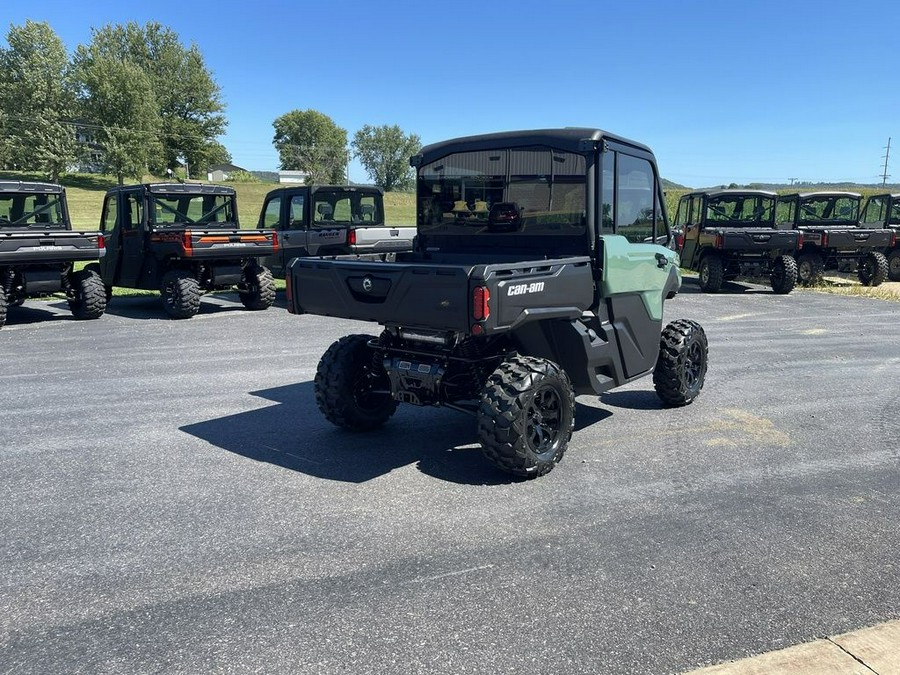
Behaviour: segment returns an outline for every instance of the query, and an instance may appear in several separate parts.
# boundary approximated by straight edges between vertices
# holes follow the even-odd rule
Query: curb
[[[752,657],[690,671],[686,675],[900,675],[900,619],[874,626]]]

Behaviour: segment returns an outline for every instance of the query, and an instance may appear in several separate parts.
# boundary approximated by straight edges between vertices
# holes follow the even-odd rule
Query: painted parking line
[[[886,623],[748,658],[691,671],[685,675],[871,675],[900,675],[900,620]]]

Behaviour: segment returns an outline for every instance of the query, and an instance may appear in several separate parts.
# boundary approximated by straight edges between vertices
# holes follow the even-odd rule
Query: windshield
[[[835,222],[856,224],[859,214],[859,198],[848,196],[824,196],[820,197],[801,199],[799,213],[799,222]]]
[[[479,235],[516,232],[523,234],[556,235],[584,235],[586,204],[585,175],[585,158],[581,155],[558,151],[543,147],[521,149],[505,149],[456,153],[419,167],[417,185],[417,220],[420,233],[429,235],[442,234]]]
[[[772,225],[774,221],[774,212],[775,198],[771,197],[755,195],[728,195],[709,198],[707,206],[707,222],[724,224],[732,226]]]
[[[24,194],[0,194],[0,227],[65,227],[66,223],[63,198],[61,194]]]
[[[354,191],[332,190],[317,190],[313,198],[313,225],[319,227],[348,226],[352,224],[365,225],[380,225],[384,223],[381,194]]]
[[[235,213],[234,196],[229,194],[153,194],[151,198],[150,219],[150,225],[163,226],[176,224],[231,225],[236,223]]]

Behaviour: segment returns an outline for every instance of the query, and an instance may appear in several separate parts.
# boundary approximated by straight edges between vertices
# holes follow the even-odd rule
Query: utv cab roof
[[[311,184],[307,185],[301,184],[293,185],[282,185],[271,190],[268,194],[297,190],[297,189],[308,188],[312,193],[321,190],[336,190],[350,192],[357,192],[371,194],[383,194],[384,190],[378,186],[368,185],[343,185],[321,184]]]
[[[763,190],[745,189],[701,189],[687,193],[681,198],[692,196],[723,197],[721,196],[762,196],[774,198],[778,196],[775,192]]]
[[[146,183],[123,186],[117,186],[108,190],[107,194],[119,191],[130,190],[137,188],[143,188],[152,193],[164,193],[169,194],[173,193],[196,194],[219,194],[234,195],[235,191],[233,187],[210,184],[194,183]]]
[[[843,191],[814,191],[816,192],[795,193],[779,195],[779,199],[798,198],[802,199],[822,197],[847,197],[861,199],[861,195],[858,193]]]
[[[415,167],[430,163],[453,153],[522,147],[544,146],[559,150],[580,154],[590,153],[601,143],[606,140],[628,145],[652,155],[650,148],[640,143],[598,129],[567,127],[565,128],[515,131],[462,137],[440,142],[426,146],[417,154],[410,158],[410,165]]]
[[[19,193],[26,192],[31,193],[54,194],[61,194],[65,189],[59,184],[39,182],[11,181],[0,181],[0,192],[11,193]]]

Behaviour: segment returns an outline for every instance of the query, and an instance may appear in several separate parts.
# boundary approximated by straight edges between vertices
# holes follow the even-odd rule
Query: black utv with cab
[[[160,291],[164,309],[171,318],[184,319],[198,314],[202,292],[236,288],[243,305],[249,310],[265,310],[274,303],[275,287],[271,272],[259,263],[259,258],[274,251],[273,231],[269,230],[243,230],[239,227],[235,193],[232,187],[207,184],[156,183],[116,187],[108,191],[104,200],[100,228],[106,239],[107,253],[94,269],[101,275],[109,299],[115,286]]]
[[[105,312],[106,297],[101,279],[94,271],[84,269],[76,271],[74,263],[99,260],[104,253],[104,239],[98,232],[73,232],[68,212],[65,189],[57,184],[37,182],[1,181],[0,186],[0,328],[5,324],[9,306],[20,306],[27,298],[61,292],[65,294],[70,309],[75,319],[97,319]]]
[[[652,373],[657,393],[667,407],[690,404],[701,391],[707,368],[707,338],[700,324],[683,318],[663,327],[663,302],[676,294],[682,282],[673,249],[643,241],[670,240],[656,160],[648,147],[599,130],[570,128],[493,134],[457,139],[428,146],[410,160],[417,170],[418,232],[414,251],[397,255],[397,262],[366,262],[296,258],[287,273],[288,308],[291,313],[327,315],[381,323],[381,335],[349,335],[332,344],[320,361],[315,379],[316,401],[327,420],[355,432],[381,427],[401,403],[447,407],[475,415],[484,456],[497,467],[512,474],[533,477],[547,473],[562,459],[573,431],[576,394],[596,395]],[[516,204],[517,227],[499,231],[484,222],[460,221],[452,202],[483,200],[489,213],[495,204]]]
[[[860,226],[866,228],[886,228],[892,230],[894,234],[892,243],[883,252],[886,257],[888,268],[887,274],[890,281],[900,282],[900,228],[900,194],[885,193],[868,197],[860,217]]]
[[[859,221],[860,195],[852,192],[817,191],[819,192],[785,194],[779,195],[776,204],[776,223],[779,228],[797,230],[802,234],[801,248],[797,253],[798,282],[806,286],[822,283],[826,270],[856,273],[860,282],[866,286],[878,286],[887,278],[887,259],[882,251],[889,246],[892,238],[891,230],[860,228]]]
[[[797,266],[793,255],[799,247],[800,233],[794,230],[780,230],[775,228],[775,213],[776,193],[758,190],[723,190],[694,191],[681,197],[673,227],[683,233],[679,235],[682,267],[698,271],[700,288],[706,292],[718,292],[724,282],[741,277],[768,277],[774,293],[789,294],[797,283]]]
[[[288,264],[293,257],[310,256],[349,256],[379,258],[391,257],[398,251],[411,249],[416,230],[414,226],[387,226],[385,222],[383,190],[372,186],[313,185],[278,187],[265,195],[258,221],[258,229],[275,229],[278,245],[272,255],[265,257],[262,261],[276,277],[283,278]]]

